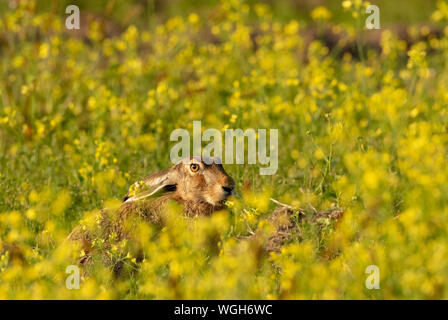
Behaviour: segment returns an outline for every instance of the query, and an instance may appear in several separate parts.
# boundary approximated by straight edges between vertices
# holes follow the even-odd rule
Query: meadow
[[[182,14],[167,14],[147,23],[132,19],[116,30],[111,22],[93,15],[82,21],[80,32],[65,29],[65,6],[56,11],[38,7],[45,1],[28,0],[0,6],[0,299],[448,299],[448,26],[448,3],[443,0],[435,1],[432,10],[412,19],[406,28],[406,42],[382,20],[382,31],[364,29],[366,1],[357,0],[337,2],[338,14],[324,4],[309,8],[306,18],[292,18],[273,5],[239,0],[219,0],[209,8],[203,3],[182,7]],[[165,226],[161,229],[142,222],[132,241],[122,241],[107,249],[107,254],[127,267],[119,278],[99,258],[82,274],[79,290],[66,288],[67,268],[84,255],[79,244],[67,241],[68,234],[80,223],[95,229],[100,208],[116,208],[132,184],[151,173],[170,166],[170,133],[179,127],[192,131],[193,120],[201,120],[204,128],[274,128],[279,130],[278,170],[275,175],[260,176],[259,164],[223,165],[236,182],[237,195],[228,200],[228,208],[208,217],[184,218],[178,206],[170,206]],[[269,198],[288,204],[303,215],[296,236],[278,252],[266,253],[260,248],[274,228],[264,219],[278,207]],[[367,266],[376,265],[380,272],[380,290],[366,288]],[[344,211],[339,219],[316,215],[332,208]],[[119,16],[120,0],[103,10]],[[252,241],[239,240],[257,230],[262,236]],[[145,250],[142,262],[135,255],[137,242]],[[377,34],[377,46],[370,46],[366,38]],[[95,245],[100,249],[105,240],[98,236]],[[337,41],[326,41],[327,29]],[[413,23],[420,18],[428,24]]]

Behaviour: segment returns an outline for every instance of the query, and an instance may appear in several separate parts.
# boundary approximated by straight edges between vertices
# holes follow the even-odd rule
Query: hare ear
[[[130,188],[128,194],[124,197],[123,202],[128,202],[137,201],[145,198],[152,197],[157,197],[170,192],[175,192],[177,184],[174,179],[175,173],[171,170],[162,170],[151,175],[147,177],[141,181],[134,183]]]

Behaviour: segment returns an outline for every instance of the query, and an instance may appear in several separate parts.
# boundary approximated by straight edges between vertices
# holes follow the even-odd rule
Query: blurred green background
[[[112,19],[123,26],[132,22],[138,26],[151,26],[163,21],[170,17],[177,15],[185,16],[192,11],[200,12],[202,17],[212,13],[219,0],[132,0],[128,1],[112,0],[62,0],[58,1],[40,0],[38,4],[38,12],[44,12],[48,11],[64,13],[66,7],[71,4],[78,5],[81,10],[86,10]],[[274,19],[281,21],[296,19],[307,21],[311,21],[310,14],[312,9],[318,6],[325,6],[332,12],[332,21],[341,23],[350,18],[350,14],[342,10],[341,1],[335,0],[264,0],[259,1],[249,0],[247,4],[264,3],[270,6]],[[422,23],[428,21],[430,14],[436,9],[436,0],[378,0],[370,2],[380,7],[381,23],[385,25],[400,23]],[[0,12],[4,11],[8,6],[15,6],[19,0],[2,0],[0,4]]]

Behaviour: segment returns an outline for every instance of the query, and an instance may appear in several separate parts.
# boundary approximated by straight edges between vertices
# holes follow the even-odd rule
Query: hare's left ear
[[[145,198],[152,197],[158,197],[164,194],[175,191],[177,183],[176,182],[176,173],[173,169],[163,170],[155,173],[149,176],[144,179],[133,184],[130,188],[128,194],[124,197],[123,202],[128,202],[137,201]]]

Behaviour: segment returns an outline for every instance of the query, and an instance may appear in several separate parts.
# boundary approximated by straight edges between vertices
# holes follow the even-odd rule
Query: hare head
[[[155,197],[169,193],[171,193],[173,198],[181,202],[190,203],[205,203],[214,207],[218,208],[223,206],[223,202],[234,191],[234,181],[225,171],[219,158],[193,157],[184,159],[169,169],[160,171],[153,174],[138,182],[131,187],[130,191],[123,201],[128,202],[135,201],[149,197]]]

